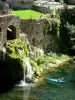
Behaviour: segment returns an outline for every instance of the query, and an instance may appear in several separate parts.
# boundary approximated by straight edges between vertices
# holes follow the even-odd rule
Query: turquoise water
[[[70,81],[75,79],[75,72],[70,73],[60,72],[50,72],[50,70],[45,71],[47,70],[44,71],[46,72],[42,74],[44,75],[43,78],[44,76],[43,80],[40,80],[36,86],[32,87],[32,85],[30,85],[26,87],[22,88],[14,87],[8,91],[4,93],[0,94],[0,100],[75,100],[75,82]],[[59,83],[49,82],[45,80],[46,77],[59,78],[64,77],[64,80],[66,80],[66,83]]]

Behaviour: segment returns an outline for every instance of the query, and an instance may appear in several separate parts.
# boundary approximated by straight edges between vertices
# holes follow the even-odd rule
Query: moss
[[[9,75],[11,76],[12,80],[16,80],[20,79],[23,75],[24,66],[25,66],[23,62],[23,60],[19,52],[19,50],[22,51],[23,55],[23,56],[28,57],[28,53],[27,46],[24,42],[19,39],[15,39],[17,40],[11,40],[7,41],[5,45],[7,52],[5,60],[6,63],[9,71],[11,73]]]
[[[44,34],[50,34],[54,36],[55,35],[59,36],[59,32],[60,20],[58,17],[54,18],[54,16],[52,19],[50,15],[47,15],[44,19],[45,26],[44,27]]]
[[[5,46],[7,50],[7,54],[11,56],[11,57],[18,58],[20,57],[18,50],[18,49],[23,50],[24,50],[24,56],[28,56],[28,53],[27,46],[24,42],[19,39],[15,39],[17,40],[12,41],[14,40],[7,41],[5,45]]]
[[[34,72],[34,76],[40,76],[41,70],[40,72],[40,68],[34,60],[30,59],[30,63]]]

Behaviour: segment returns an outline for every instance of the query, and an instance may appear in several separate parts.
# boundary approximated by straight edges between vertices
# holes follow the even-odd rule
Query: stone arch
[[[12,25],[10,25],[7,29],[7,40],[11,40],[16,39],[16,27]]]

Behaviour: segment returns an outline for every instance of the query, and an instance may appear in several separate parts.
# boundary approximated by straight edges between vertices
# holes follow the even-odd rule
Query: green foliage
[[[49,67],[49,64],[57,65],[57,63],[65,60],[69,59],[69,56],[62,54],[58,54],[50,52],[51,53],[48,53],[45,55],[38,58],[37,63],[39,66],[44,67]]]
[[[34,76],[40,76],[40,68],[34,60],[30,59],[30,63],[34,72]]]
[[[57,16],[52,15],[48,15],[44,18],[45,20],[44,21],[45,25],[44,30],[44,34],[48,34],[55,35],[59,36],[59,32],[60,20]]]
[[[69,60],[64,62],[59,65],[57,69],[59,70],[57,71],[60,71],[71,74],[72,73],[73,75],[73,71],[75,74],[75,61],[74,57],[70,59]]]
[[[58,52],[59,50],[59,45],[58,47],[59,43],[59,31],[60,23],[60,19],[59,14],[57,15],[49,14],[45,16],[44,19],[44,34],[45,36],[48,35],[48,37],[52,38],[50,40],[49,46],[48,44],[46,52],[50,52],[50,51],[54,52]]]
[[[70,9],[74,9],[73,8],[75,9],[75,5],[68,5],[69,10]]]
[[[70,10],[66,10],[62,12],[60,18],[61,18],[60,31],[60,35],[61,43],[60,41],[61,50],[65,52],[70,52],[68,53],[72,52],[75,53],[75,10],[73,9],[68,9]]]

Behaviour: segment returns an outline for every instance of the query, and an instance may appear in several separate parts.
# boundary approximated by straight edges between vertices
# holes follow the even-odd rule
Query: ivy
[[[59,29],[60,23],[60,19],[56,18],[58,17],[54,18],[54,16],[47,15],[44,19],[45,26],[44,27],[44,34],[50,34],[54,36],[55,35],[57,35],[59,38]]]

